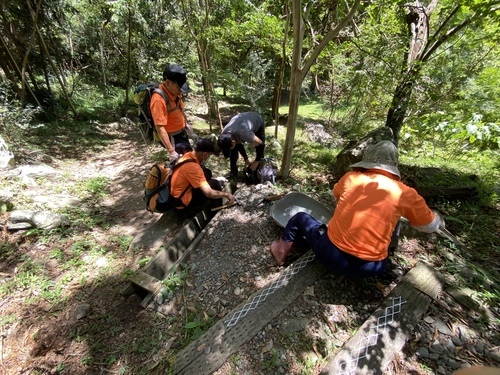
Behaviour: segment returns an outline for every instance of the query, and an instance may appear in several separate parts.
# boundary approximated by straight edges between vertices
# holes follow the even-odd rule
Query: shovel
[[[450,232],[445,228],[441,228],[440,226],[436,232],[442,236],[443,237],[449,240],[455,244],[458,247],[463,250],[466,248],[464,244],[463,244]]]
[[[236,201],[229,203],[216,207],[212,208],[211,211],[218,211],[223,209],[232,207],[238,204],[238,202]]]

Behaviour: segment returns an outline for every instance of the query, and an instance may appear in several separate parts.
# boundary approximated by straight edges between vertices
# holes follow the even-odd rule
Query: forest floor
[[[5,175],[4,181],[22,180],[16,199],[19,208],[45,209],[59,205],[83,180],[105,178],[111,181],[110,194],[98,201],[87,200],[77,204],[78,214],[68,232],[8,231],[5,226],[9,213],[1,215],[3,246],[0,260],[1,314],[0,374],[169,374],[175,353],[255,291],[278,277],[283,267],[276,267],[268,250],[269,242],[278,238],[281,230],[268,215],[271,202],[262,206],[261,195],[274,192],[274,187],[244,187],[247,203],[220,213],[226,220],[227,233],[214,234],[205,240],[203,250],[197,253],[169,299],[145,310],[141,306],[142,296],[135,294],[125,298],[120,293],[127,284],[128,275],[145,264],[160,249],[146,248],[131,250],[127,246],[131,239],[158,220],[160,215],[146,212],[142,198],[142,182],[140,176],[152,160],[139,134],[133,126],[115,124],[111,126],[99,125],[107,142],[103,147],[46,149],[44,154],[26,152],[24,163],[45,162],[59,173],[41,180],[28,177]],[[422,235],[404,226],[399,248],[390,271],[383,278],[358,280],[326,274],[319,279],[262,331],[240,348],[216,373],[220,375],[239,374],[317,374],[397,284],[401,277],[420,260],[445,274],[450,286],[457,281],[455,274],[448,273],[449,258],[437,244],[443,241],[434,235]],[[450,374],[458,368],[476,365],[500,366],[499,306],[463,306],[444,291],[432,304],[402,352],[397,353],[384,374]],[[228,172],[224,159],[212,158],[208,164],[217,176]],[[238,229],[236,239],[229,222],[241,221],[248,230]],[[491,288],[490,281],[486,280],[483,288]],[[496,257],[484,263],[497,264]],[[297,329],[283,328],[293,323]],[[457,265],[462,261],[452,257]]]

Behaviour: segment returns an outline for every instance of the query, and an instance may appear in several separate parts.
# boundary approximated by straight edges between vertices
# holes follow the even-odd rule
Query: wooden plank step
[[[140,270],[135,272],[131,275],[129,281],[153,294],[157,293],[162,290],[163,285],[160,280]]]
[[[234,309],[225,317],[212,326],[208,331],[177,354],[173,364],[173,374],[199,375],[212,373],[222,366],[227,359],[233,354],[245,343],[252,338],[285,309],[292,302],[303,293],[305,289],[325,273],[326,269],[316,260],[307,262],[301,269],[287,277],[285,282],[271,294],[269,294],[262,300],[261,296],[269,285],[253,294],[248,300]],[[285,270],[280,277],[293,270],[294,265],[298,264],[301,260],[311,256],[313,252],[309,251]],[[245,306],[255,304],[256,298],[259,302],[256,308],[245,310]],[[240,316],[236,323],[233,316]],[[228,320],[232,322],[231,327],[227,325]],[[243,310],[247,314],[239,314]]]
[[[348,341],[327,366],[321,371],[320,375],[363,374],[377,375],[382,374],[394,357],[394,354],[400,352],[405,344],[410,338],[416,326],[429,307],[432,299],[436,299],[443,288],[443,281],[437,272],[420,261],[399,283],[376,310]],[[401,305],[393,307],[394,301],[401,297]]]

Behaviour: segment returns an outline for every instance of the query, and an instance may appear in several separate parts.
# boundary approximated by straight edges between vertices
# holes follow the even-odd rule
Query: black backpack
[[[173,108],[171,106],[170,101],[164,91],[160,89],[158,83],[154,83],[150,84],[141,84],[137,86],[134,92],[134,101],[138,106],[138,123],[143,136],[146,141],[156,141],[161,142],[157,134],[153,119],[151,115],[150,104],[153,93],[158,93],[165,100],[168,114],[178,109],[181,110],[177,105]]]
[[[179,197],[175,198],[171,196],[170,192],[171,188],[171,178],[174,171],[187,162],[194,162],[194,159],[188,159],[180,162],[175,162],[160,164],[156,164],[152,166],[146,179],[143,199],[146,204],[146,209],[151,212],[165,212],[173,208],[181,206],[185,206],[181,199],[191,186],[189,184]]]
[[[263,158],[259,163],[259,164],[255,171],[252,171],[249,166],[245,172],[246,176],[246,184],[256,184],[263,183],[267,181],[271,182],[272,184],[276,184],[277,168],[273,158]]]

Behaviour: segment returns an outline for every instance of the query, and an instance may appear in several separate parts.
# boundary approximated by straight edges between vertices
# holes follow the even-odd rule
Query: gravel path
[[[317,374],[372,313],[407,271],[414,266],[418,258],[430,258],[413,240],[401,244],[401,253],[407,256],[412,252],[416,252],[405,266],[395,264],[383,278],[351,279],[327,274],[305,290],[301,297],[285,309],[281,315],[239,349],[215,374],[222,375],[237,374]],[[276,267],[268,249],[271,241],[278,238],[282,230],[268,214],[272,203],[264,203],[262,198],[276,193],[272,184],[241,187],[236,194],[240,205],[222,211],[209,224],[208,231],[191,258],[186,276],[187,285],[177,291],[160,295],[151,307],[166,317],[179,315],[205,317],[198,321],[200,329],[206,330],[213,322],[225,318],[228,313],[254,293],[279,278],[283,267]],[[499,348],[498,319],[487,314],[498,314],[498,309],[484,310],[483,315],[458,303],[449,293],[444,292],[432,304],[402,352],[397,354],[384,374],[451,374],[454,370],[479,364],[500,365]],[[179,345],[186,337],[173,334],[173,341]],[[405,236],[414,234],[413,230],[406,227],[402,230]],[[181,332],[177,323],[172,323],[172,332]],[[448,275],[449,285],[455,281]],[[296,260],[300,253],[291,258]],[[196,335],[193,329],[192,340]]]

